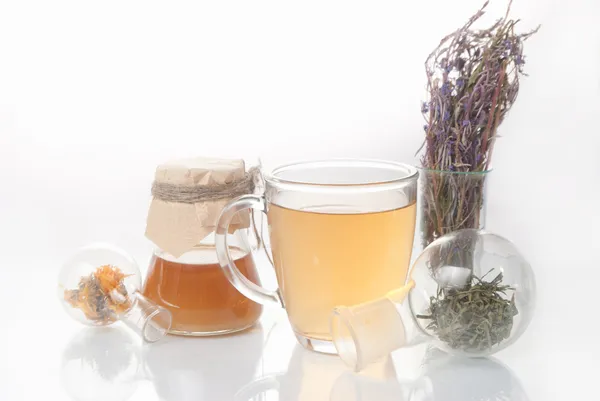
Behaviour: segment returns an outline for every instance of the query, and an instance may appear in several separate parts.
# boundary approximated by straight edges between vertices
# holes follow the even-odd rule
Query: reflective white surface
[[[600,356],[592,328],[579,331],[547,318],[549,300],[541,300],[540,312],[525,335],[513,346],[491,359],[456,359],[422,345],[412,349],[397,351],[388,359],[372,366],[360,374],[353,374],[337,357],[308,352],[297,344],[282,310],[267,309],[259,325],[241,334],[211,338],[185,338],[168,336],[165,341],[154,344],[144,344],[125,327],[119,324],[106,328],[85,327],[69,319],[55,298],[53,270],[38,269],[32,276],[23,268],[13,270],[4,276],[5,283],[21,284],[4,286],[2,299],[13,304],[6,304],[0,335],[0,400],[33,400],[37,399],[103,401],[174,401],[197,400],[331,401],[368,400],[378,401],[523,400],[560,400],[560,394],[571,394],[574,400],[592,394],[596,386],[593,381]],[[553,316],[564,316],[565,309],[550,311]],[[551,282],[542,274],[542,287]],[[574,314],[583,317],[584,313],[573,310]],[[562,379],[548,381],[557,375]]]

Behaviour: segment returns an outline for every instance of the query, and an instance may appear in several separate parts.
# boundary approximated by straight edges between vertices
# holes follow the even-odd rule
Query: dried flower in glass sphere
[[[170,328],[172,319],[170,312],[145,298],[139,291],[141,284],[141,274],[133,258],[124,251],[109,244],[92,244],[78,250],[63,266],[59,275],[58,294],[63,307],[70,316],[82,323],[93,326],[107,326],[119,320],[135,331],[147,342],[159,341]]]
[[[64,299],[71,307],[80,309],[88,320],[95,322],[101,325],[112,323],[116,320],[116,316],[125,312],[131,308],[132,304],[127,290],[124,283],[125,278],[129,276],[125,274],[117,267],[110,265],[104,265],[99,267],[88,276],[81,277],[77,289],[64,289]]]
[[[135,301],[135,294],[141,286],[141,275],[135,261],[124,251],[109,244],[92,244],[79,249],[63,266],[59,276],[59,296],[67,312],[73,317],[84,324],[98,326],[108,325],[118,320],[120,315],[124,314],[131,309]]]

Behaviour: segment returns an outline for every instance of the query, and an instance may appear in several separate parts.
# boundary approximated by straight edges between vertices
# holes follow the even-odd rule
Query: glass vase
[[[417,213],[417,228],[415,238],[415,245],[413,249],[413,259],[418,255],[432,242],[446,234],[463,229],[484,229],[486,212],[486,193],[489,182],[489,177],[491,170],[475,172],[458,172],[434,170],[419,168],[419,183]]]

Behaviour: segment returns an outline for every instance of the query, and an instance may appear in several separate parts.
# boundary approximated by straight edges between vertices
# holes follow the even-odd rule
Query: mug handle
[[[227,235],[230,223],[235,214],[246,209],[252,209],[261,211],[266,214],[266,201],[264,197],[253,195],[244,195],[227,204],[223,209],[219,217],[216,230],[215,242],[218,259],[222,270],[229,282],[242,294],[253,301],[263,305],[272,304],[283,307],[283,301],[280,295],[279,291],[274,291],[268,290],[250,281],[239,271],[230,255],[227,243]]]

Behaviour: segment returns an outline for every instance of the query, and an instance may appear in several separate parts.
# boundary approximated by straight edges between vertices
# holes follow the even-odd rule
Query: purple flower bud
[[[446,111],[445,109],[443,117],[443,121],[448,121],[450,118],[450,113],[447,109]]]
[[[441,88],[441,92],[443,96],[446,96],[450,94],[451,92],[450,86],[448,82],[445,82],[442,86]]]
[[[428,112],[429,110],[429,108],[428,103],[424,102],[422,102],[421,109],[421,113],[423,113],[423,114]]]
[[[448,73],[452,70],[452,66],[451,65],[447,65],[445,68],[445,72]]]
[[[463,120],[462,122],[462,126],[465,127],[469,125],[470,124],[469,120]]]
[[[515,60],[515,62],[517,65],[521,65],[525,64],[524,56],[518,55],[517,56]]]
[[[424,131],[427,132],[428,130],[428,126],[426,123],[423,127]]]
[[[456,80],[456,86],[460,89],[464,88],[465,82],[464,78],[460,77]]]

